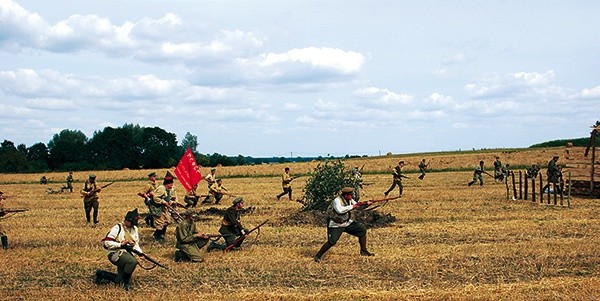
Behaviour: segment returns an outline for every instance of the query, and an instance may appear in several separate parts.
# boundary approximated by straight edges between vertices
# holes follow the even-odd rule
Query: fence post
[[[513,191],[513,195],[514,199],[517,199],[517,194],[515,182],[514,172],[511,171],[512,179]]]
[[[533,178],[531,179],[532,195],[532,202],[536,202],[536,195],[535,182],[535,178]]]
[[[527,200],[528,198],[528,180],[527,176],[525,176],[524,183],[524,200]]]
[[[553,183],[553,199],[555,207],[557,205],[557,201],[558,185],[555,183]]]
[[[570,208],[570,204],[571,188],[571,172],[569,172],[568,179],[569,183],[568,184],[568,190],[567,203],[567,207]]]
[[[543,194],[543,180],[541,172],[539,175],[539,180],[540,196],[540,202],[542,205],[544,201]]]
[[[519,171],[519,199],[523,199],[522,190],[522,171]]]

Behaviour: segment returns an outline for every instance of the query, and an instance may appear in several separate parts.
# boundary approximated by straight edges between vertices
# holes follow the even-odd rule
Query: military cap
[[[163,180],[163,185],[165,184],[169,184],[173,183],[175,178],[170,172],[171,171],[167,171]]]
[[[212,168],[209,170],[213,171],[216,171],[216,168]]]
[[[559,158],[559,155],[554,155],[553,158]]]
[[[148,174],[148,177],[155,177],[158,175],[154,172],[152,172]]]
[[[343,189],[342,187],[342,191],[341,189],[342,194],[346,194],[351,193],[355,190],[351,187],[344,187]]]
[[[243,198],[238,196],[239,197],[236,197],[233,201],[233,205],[236,205],[240,203],[244,203],[244,199]]]
[[[138,210],[136,207],[134,210],[127,212],[127,214],[125,216],[125,220],[130,222],[134,225],[137,225],[140,217],[139,216]]]
[[[402,160],[397,163],[399,164],[404,164],[404,161]]]
[[[95,179],[96,177],[96,175],[94,174],[89,174],[89,178],[91,179]]]

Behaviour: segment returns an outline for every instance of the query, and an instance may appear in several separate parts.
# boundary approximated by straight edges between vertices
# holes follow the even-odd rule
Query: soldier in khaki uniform
[[[167,172],[162,185],[158,186],[154,192],[154,196],[150,204],[150,212],[153,216],[154,219],[155,231],[153,235],[155,240],[160,243],[165,243],[165,235],[167,230],[167,226],[171,223],[171,218],[168,209],[175,205],[177,198],[174,187],[174,176],[169,172]]]
[[[81,191],[82,197],[83,195],[83,200],[86,218],[87,223],[91,222],[90,214],[93,209],[93,221],[94,225],[98,223],[98,216],[99,198],[97,194],[101,192],[101,188],[96,185],[96,174],[90,174],[88,180],[85,181],[84,187]]]
[[[290,168],[285,166],[284,171],[284,172],[282,176],[282,186],[283,192],[279,194],[276,197],[278,201],[282,196],[283,196],[287,194],[290,201],[291,199],[292,201],[292,190],[291,183],[293,179],[290,175],[289,172],[290,172]]]
[[[191,208],[189,207],[195,208],[197,204],[200,197],[201,196],[197,193],[197,189],[198,185],[196,184],[194,185],[193,185],[190,191],[186,194],[184,198],[184,202],[186,203],[185,208]]]
[[[244,205],[244,201],[242,197],[236,197],[233,201],[232,206],[227,209],[224,214],[219,232],[222,235],[226,242],[226,245],[222,245],[213,243],[209,246],[209,251],[215,248],[220,249],[225,249],[227,246],[232,245],[237,238],[246,234],[248,230],[243,227],[240,220],[240,212]],[[232,249],[236,249],[240,247],[243,241],[244,240],[240,240]]]
[[[66,178],[66,188],[70,191],[68,192],[73,192],[73,181],[74,183],[73,172],[71,171],[69,171],[68,176]]]
[[[175,258],[175,262],[184,261],[201,262],[205,260],[201,250],[209,241],[209,237],[206,235],[198,232],[196,228],[196,219],[198,218],[198,214],[193,209],[189,209],[181,214],[184,220],[177,224],[176,231],[175,230],[177,240],[176,245]]]
[[[216,179],[216,170],[215,168],[211,168],[210,173],[204,177],[204,181],[205,179],[207,183],[208,192],[206,196],[202,202],[202,204],[210,203],[210,199],[212,195],[210,192],[210,187],[215,183]]]
[[[137,265],[137,259],[123,248],[128,245],[143,255],[142,250],[139,245],[139,236],[137,227],[139,216],[137,209],[127,212],[123,222],[113,226],[104,239],[102,239],[104,247],[107,251],[108,258],[111,263],[117,267],[117,274],[101,270],[96,270],[96,284],[101,284],[106,280],[121,285],[125,290],[129,290],[130,280],[133,273]]]
[[[155,172],[152,172],[148,174],[149,181],[146,184],[143,190],[142,190],[136,194],[144,199],[144,204],[149,208],[149,212],[145,218],[146,224],[150,227],[154,227],[154,220],[153,216],[150,212],[150,208],[151,202],[154,196],[154,191],[158,186],[156,179],[157,176]]]

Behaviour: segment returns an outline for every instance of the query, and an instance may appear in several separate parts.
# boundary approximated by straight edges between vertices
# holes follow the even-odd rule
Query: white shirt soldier
[[[360,248],[360,256],[374,256],[374,254],[369,252],[367,246],[366,228],[358,222],[352,220],[351,215],[351,211],[360,207],[368,207],[373,203],[369,201],[358,203],[353,199],[353,195],[354,189],[351,187],[346,187],[341,190],[341,195],[335,198],[332,202],[327,211],[329,216],[327,229],[328,239],[314,257],[314,262],[320,262],[323,255],[332,247],[336,244],[342,234],[345,232],[353,236],[358,237]]]
[[[124,249],[130,247],[142,254],[142,250],[139,245],[139,236],[137,227],[139,216],[137,208],[127,213],[123,222],[113,226],[102,241],[105,249],[107,250],[108,259],[113,265],[117,266],[117,274],[101,270],[96,270],[96,284],[101,284],[106,280],[121,285],[125,290],[129,290],[130,280],[133,273],[137,265],[137,261],[133,254]]]

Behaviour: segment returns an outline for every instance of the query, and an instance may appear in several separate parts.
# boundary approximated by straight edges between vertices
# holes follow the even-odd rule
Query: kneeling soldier
[[[342,234],[345,232],[351,235],[358,237],[360,248],[360,256],[375,256],[367,250],[367,246],[366,228],[359,223],[351,219],[351,211],[360,207],[370,206],[373,203],[369,201],[358,203],[353,199],[353,188],[349,187],[344,187],[341,192],[341,195],[335,198],[330,205],[328,209],[328,227],[327,229],[328,239],[314,257],[314,262],[320,262],[323,255],[332,247],[336,244]]]
[[[206,234],[198,233],[195,222],[199,215],[194,211],[189,209],[181,214],[184,219],[176,226],[176,235],[177,243],[176,241],[175,262],[184,261],[201,262],[204,260],[203,255],[200,249],[204,247],[208,242],[209,238]]]
[[[233,247],[234,250],[240,247],[244,239],[241,239],[236,242],[237,238],[246,234],[247,230],[241,225],[240,220],[240,212],[244,205],[244,201],[242,197],[236,197],[233,201],[233,205],[226,210],[223,217],[219,231],[225,240],[226,244],[224,245],[213,242],[212,241],[207,250],[210,251],[214,249],[224,250],[227,247],[235,243]]]
[[[139,217],[137,208],[132,211],[127,212],[123,222],[116,225],[109,231],[103,241],[104,247],[108,252],[108,258],[111,263],[117,267],[117,274],[101,270],[96,270],[96,283],[100,284],[106,280],[123,286],[124,290],[129,290],[130,280],[138,262],[132,254],[124,249],[129,246],[143,254],[139,244],[139,238],[137,226]]]

